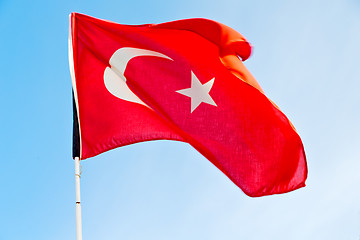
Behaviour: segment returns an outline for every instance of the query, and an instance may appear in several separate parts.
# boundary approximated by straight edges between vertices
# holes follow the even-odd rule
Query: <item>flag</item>
[[[242,62],[251,55],[251,45],[242,35],[229,27],[215,21],[204,19],[188,19],[158,24],[124,25],[72,12],[70,19],[69,52],[70,71],[72,78],[74,102],[74,133],[73,156],[82,160],[112,149],[134,143],[153,140],[174,140],[188,143],[198,151],[218,168],[248,195],[254,197],[288,192],[304,186],[307,175],[307,165],[303,146],[300,137],[288,119],[271,100],[266,97],[260,86]]]

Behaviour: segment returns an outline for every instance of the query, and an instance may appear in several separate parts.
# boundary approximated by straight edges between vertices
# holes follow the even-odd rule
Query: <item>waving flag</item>
[[[250,56],[251,46],[241,34],[222,24],[206,19],[190,19],[158,24],[134,25],[123,25],[90,17],[82,14],[72,13],[70,19],[69,55],[74,97],[74,148],[73,155],[85,159],[114,148],[138,142],[163,139],[187,142],[203,155],[225,174],[249,196],[260,196],[287,192],[304,186],[307,175],[307,167],[303,146],[299,136],[285,115],[264,94],[261,88],[242,62]]]

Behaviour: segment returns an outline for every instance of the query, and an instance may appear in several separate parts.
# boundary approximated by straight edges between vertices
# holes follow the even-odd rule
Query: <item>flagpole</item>
[[[75,182],[76,200],[76,240],[82,240],[82,230],[81,211],[80,192],[80,161],[79,157],[75,157]]]

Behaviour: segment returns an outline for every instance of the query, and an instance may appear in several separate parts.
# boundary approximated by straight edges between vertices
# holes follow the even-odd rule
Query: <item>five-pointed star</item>
[[[205,84],[201,84],[201,83],[195,74],[191,71],[191,88],[188,88],[176,91],[177,92],[191,98],[191,113],[203,102],[215,106],[217,106],[213,99],[211,97],[209,93],[213,85],[215,78],[213,78],[206,83]]]

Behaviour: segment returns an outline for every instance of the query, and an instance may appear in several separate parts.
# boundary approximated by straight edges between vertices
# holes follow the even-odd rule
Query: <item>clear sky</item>
[[[81,182],[83,217],[83,235],[85,240],[106,239],[192,240],[287,239],[356,239],[360,239],[360,94],[360,4],[358,0],[282,1],[201,0],[147,1],[90,1],[74,0],[54,1],[36,0],[30,1],[0,0],[0,218],[0,240],[24,239],[49,240],[75,239],[75,212],[74,163],[71,157],[72,135],[72,110],[71,83],[67,58],[68,14],[74,11],[126,24],[157,23],[192,17],[210,18],[230,26],[244,35],[254,46],[253,54],[245,64],[261,84],[267,95],[278,105],[294,124],[303,140],[308,160],[309,174],[306,187],[287,194],[258,198],[248,197],[207,160],[187,144],[168,141],[142,143],[116,149],[84,161]]]

